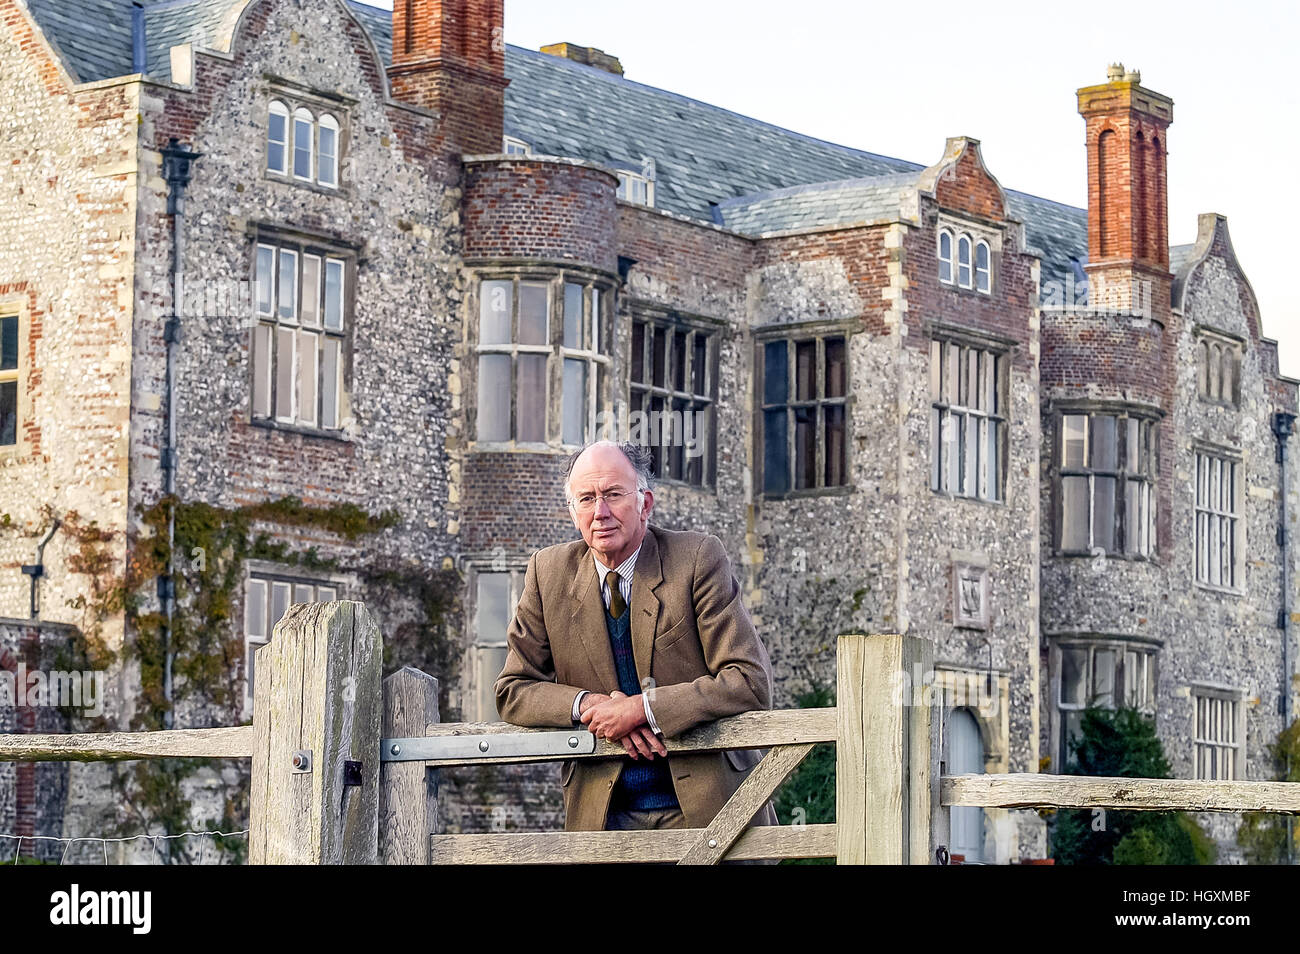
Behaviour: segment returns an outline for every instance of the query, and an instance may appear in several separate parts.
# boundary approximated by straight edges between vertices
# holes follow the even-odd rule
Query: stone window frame
[[[1246,707],[1246,692],[1243,688],[1202,683],[1192,683],[1189,687],[1192,704],[1190,737],[1192,741],[1192,778],[1212,780],[1238,780],[1246,777],[1247,728]],[[1220,757],[1227,751],[1232,757],[1225,760]]]
[[[929,321],[925,326],[930,342],[928,363],[930,407],[930,488],[932,492],[949,498],[1005,506],[1010,423],[1009,414],[1010,371],[1015,349],[1015,341],[943,322]],[[975,493],[958,493],[946,488],[948,474],[943,466],[941,450],[946,444],[941,434],[945,420],[952,420],[954,412],[967,421],[973,417],[984,425],[980,428],[986,435],[989,422],[995,424],[998,458],[993,495],[981,494],[980,487],[988,488],[990,475],[976,462]],[[944,363],[951,360],[950,348],[958,348],[958,391],[961,398],[962,380],[969,380],[969,363],[961,355],[975,353],[977,362],[976,378],[985,379],[984,362],[978,355],[987,355],[992,362],[992,370],[988,373],[993,389],[993,408],[981,406],[988,404],[988,382],[979,387],[975,406],[950,401],[950,375],[944,374]],[[959,484],[967,473],[963,460],[968,445],[958,436]],[[976,441],[976,449],[986,451],[977,461],[987,460],[987,438]],[[935,366],[936,351],[940,360],[940,368]]]
[[[349,154],[351,134],[351,114],[358,100],[341,95],[311,88],[272,74],[264,74],[266,107],[261,112],[266,121],[262,140],[262,175],[265,180],[288,184],[333,196],[347,196],[351,192],[344,182],[345,157]],[[296,120],[300,113],[306,113],[311,119],[311,174],[306,178],[294,172],[296,144]],[[283,168],[273,168],[271,160],[271,119],[277,104],[281,106],[286,119]],[[319,161],[322,129],[331,129],[335,132],[334,182],[324,181],[319,178]]]
[[[599,409],[607,404],[612,384],[616,277],[604,272],[567,263],[499,264],[470,265],[469,292],[466,296],[466,352],[472,356],[469,393],[475,394],[473,415],[469,415],[470,451],[527,451],[570,453],[596,436]],[[495,354],[511,356],[511,387],[508,438],[485,440],[478,437],[483,382],[481,357]],[[542,441],[519,441],[518,355],[543,355],[547,358],[544,376],[545,404]],[[482,286],[491,280],[512,282],[510,342],[480,343],[483,318]],[[583,441],[576,443],[564,440],[564,379],[566,362],[581,361],[586,367],[588,404]],[[548,342],[544,344],[519,342],[520,286],[526,284],[547,286]],[[583,347],[565,345],[565,284],[583,286]],[[593,330],[592,313],[598,301],[599,306]],[[589,335],[595,334],[595,346],[591,348]]]
[[[465,678],[461,680],[462,721],[473,722],[501,721],[495,707],[493,687],[503,668],[508,648],[507,633],[524,588],[528,563],[524,557],[507,558],[499,548],[490,555],[466,558],[462,564],[467,576],[467,593],[465,611],[466,640],[465,645]],[[485,638],[480,629],[481,583],[486,576],[505,576],[507,584],[505,626],[499,637]]]
[[[995,284],[996,261],[1001,251],[1001,232],[950,215],[940,214],[936,227],[935,244],[937,265],[936,274],[942,285],[985,296],[992,296]],[[967,243],[966,256],[963,260],[961,248],[963,240]],[[966,269],[966,279],[962,279],[962,268]],[[948,249],[944,249],[945,237],[948,241]],[[982,251],[984,265],[979,265]]]
[[[1239,336],[1198,324],[1194,329],[1196,360],[1196,378],[1198,399],[1204,403],[1234,408],[1240,407],[1241,370],[1246,341]],[[1230,392],[1227,397],[1223,396],[1225,381]]]
[[[852,475],[854,459],[851,437],[855,403],[852,372],[852,348],[858,329],[857,322],[812,320],[764,327],[754,332],[755,435],[757,443],[755,485],[760,488],[763,498],[771,500],[850,493],[854,490]],[[814,457],[815,482],[813,486],[794,487],[798,460],[796,412],[800,408],[815,408]],[[769,489],[766,458],[768,418],[783,410],[785,414],[786,440],[786,486],[782,489]],[[842,483],[826,484],[824,411],[825,407],[842,407],[843,426]],[[787,373],[785,399],[778,401],[769,401],[766,364],[768,346],[779,341],[786,342]],[[843,339],[844,369],[843,395],[825,396],[825,341]],[[797,373],[798,345],[814,343],[815,365],[815,395],[811,398],[797,399]]]
[[[13,412],[14,442],[0,444],[0,459],[21,456],[26,445],[24,433],[24,419],[29,407],[24,387],[29,375],[28,360],[28,349],[24,346],[29,334],[29,318],[26,298],[0,299],[0,330],[6,327],[13,328],[13,368],[0,367],[0,389],[12,385],[13,395]],[[4,349],[0,342],[0,357]]]
[[[243,719],[251,718],[253,711],[253,688],[255,672],[253,665],[255,650],[271,641],[275,625],[291,605],[300,602],[322,602],[322,591],[328,591],[330,600],[349,599],[357,590],[357,578],[347,574],[320,574],[300,567],[259,560],[249,560],[245,562],[242,595],[242,630],[244,652],[240,677],[243,684]],[[283,593],[285,598],[280,616],[276,616],[276,593]],[[261,588],[261,614],[257,613],[254,593]],[[304,587],[311,592],[302,593]]]
[[[1164,643],[1159,640],[1122,634],[1064,633],[1049,636],[1049,669],[1052,731],[1050,743],[1052,764],[1057,775],[1065,769],[1063,757],[1067,733],[1071,728],[1067,713],[1085,711],[1089,702],[1064,702],[1062,698],[1063,658],[1066,651],[1086,651],[1087,655],[1081,683],[1096,692],[1096,660],[1098,651],[1113,653],[1110,663],[1111,701],[1107,708],[1115,708],[1115,691],[1123,692],[1126,705],[1130,700],[1130,688],[1140,688],[1137,710],[1155,719],[1158,713],[1159,659]],[[1137,680],[1130,668],[1129,654],[1142,658]]]
[[[351,420],[351,379],[358,271],[362,260],[362,249],[353,243],[268,224],[252,224],[249,230],[251,238],[250,265],[253,293],[249,355],[250,379],[248,413],[252,425],[338,439],[348,439]],[[313,424],[294,411],[287,418],[276,403],[281,382],[281,334],[289,331],[298,336],[317,334],[315,398],[318,404]],[[327,286],[331,263],[341,263],[341,330],[326,326]],[[316,305],[317,317],[314,323],[305,322],[302,313],[304,276],[310,259],[318,260],[320,292]],[[280,250],[296,255],[293,319],[281,315],[279,295],[283,289]],[[336,343],[334,425],[326,425],[325,372],[330,342]],[[262,249],[273,249],[271,312],[262,312],[262,296],[258,276]],[[259,374],[259,355],[264,348],[272,354],[263,374]],[[297,370],[298,343],[295,336],[295,383],[298,379]]]
[[[1076,400],[1051,403],[1052,555],[1056,557],[1095,557],[1098,546],[1093,540],[1097,476],[1115,480],[1116,495],[1113,507],[1113,548],[1102,550],[1105,558],[1158,561],[1160,554],[1157,537],[1160,458],[1160,427],[1165,413],[1157,407],[1130,402]],[[1088,478],[1088,522],[1089,546],[1083,549],[1064,547],[1065,519],[1065,478]],[[1144,484],[1147,510],[1146,550],[1128,551],[1127,487],[1130,480]],[[1114,468],[1092,464],[1091,457],[1095,430],[1093,420],[1096,416],[1116,418],[1116,459]],[[1084,459],[1083,466],[1065,465],[1065,417],[1086,417]],[[1148,434],[1146,472],[1129,470],[1127,425],[1119,423],[1131,418],[1138,422],[1139,456],[1144,428]],[[1138,503],[1140,508],[1144,491],[1139,491]]]
[[[1246,544],[1244,456],[1241,450],[1197,439],[1192,441],[1193,467],[1193,578],[1198,588],[1234,595],[1244,594]],[[1225,519],[1231,528],[1230,553],[1227,565],[1231,573],[1231,580],[1225,584],[1222,580],[1223,558],[1219,562],[1220,578],[1216,582],[1209,571],[1209,550],[1215,541],[1216,524],[1220,535]],[[1222,465],[1230,465],[1232,497],[1229,509],[1222,509]],[[1220,493],[1219,507],[1212,505],[1206,497],[1212,495],[1216,484],[1214,471],[1216,462],[1220,471],[1219,483]],[[1202,568],[1203,544],[1205,548],[1205,573]],[[1222,546],[1222,536],[1217,540]]]
[[[714,490],[716,485],[717,432],[720,356],[725,325],[715,320],[638,302],[629,302],[630,329],[628,347],[628,413],[642,412],[640,433],[631,428],[626,439],[643,441],[649,445],[653,454],[656,479],[663,484],[687,487],[696,490]],[[691,414],[702,411],[706,414],[703,433],[707,446],[703,454],[687,460],[683,449],[679,463],[675,453],[671,458],[664,450],[664,446],[679,447],[673,434],[668,445],[664,443],[663,426],[655,433],[654,405],[656,401],[669,407],[669,415],[680,404]],[[637,332],[654,329],[655,349],[662,340],[662,384],[656,384],[654,377],[654,353],[646,347],[642,336],[641,381],[635,379]],[[705,349],[702,390],[696,388],[697,343],[703,338]],[[679,336],[683,339],[682,388],[676,387],[675,363]],[[696,427],[693,432],[697,441],[701,439],[700,430]],[[694,461],[699,461],[698,474],[694,470]]]

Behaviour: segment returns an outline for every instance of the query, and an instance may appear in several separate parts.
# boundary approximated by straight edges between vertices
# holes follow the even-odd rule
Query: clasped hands
[[[652,759],[655,755],[666,756],[666,747],[646,722],[644,706],[641,696],[629,696],[619,690],[608,695],[592,692],[584,696],[580,705],[580,719],[595,736],[622,744],[628,755],[635,759],[642,757]]]

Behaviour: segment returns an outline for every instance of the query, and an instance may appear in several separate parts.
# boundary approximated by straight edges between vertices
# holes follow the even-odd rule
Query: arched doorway
[[[979,727],[974,715],[967,708],[956,708],[949,713],[944,734],[944,756],[947,775],[982,774],[985,770],[984,748]],[[966,862],[983,862],[984,836],[984,813],[981,807],[955,806],[950,809],[950,840],[949,850],[952,855],[963,855]]]

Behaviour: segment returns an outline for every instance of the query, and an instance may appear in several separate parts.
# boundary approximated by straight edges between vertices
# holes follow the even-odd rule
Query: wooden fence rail
[[[132,733],[0,736],[0,761],[94,761],[185,757],[251,759],[250,862],[255,864],[664,862],[711,864],[724,860],[833,857],[840,863],[934,864],[937,848],[947,841],[949,809],[954,806],[1300,813],[1300,785],[1279,782],[1106,778],[1033,774],[940,776],[941,719],[924,700],[912,706],[891,691],[898,675],[932,668],[932,645],[922,638],[902,635],[841,635],[837,647],[837,707],[750,712],[702,725],[665,742],[669,754],[736,749],[770,750],[707,828],[651,831],[441,834],[438,796],[439,770],[466,765],[517,764],[624,757],[622,747],[565,727],[591,745],[591,750],[539,755],[526,736],[557,729],[527,729],[502,723],[447,724],[440,721],[437,678],[408,667],[381,680],[382,640],[378,624],[360,602],[294,604],[258,653],[253,726]],[[816,743],[836,744],[836,823],[748,828],[754,815]],[[477,739],[491,753],[385,761],[380,746],[402,740],[455,738]],[[508,740],[516,751],[500,755],[491,746]]]

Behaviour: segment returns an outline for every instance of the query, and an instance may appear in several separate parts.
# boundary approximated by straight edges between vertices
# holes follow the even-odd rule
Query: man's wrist
[[[572,709],[572,720],[579,723],[581,716],[581,704],[584,696],[588,694],[589,690],[580,690],[575,697]]]
[[[652,712],[648,695],[642,693],[643,707],[646,723],[652,731],[657,735],[662,735],[662,734],[655,720]]]

